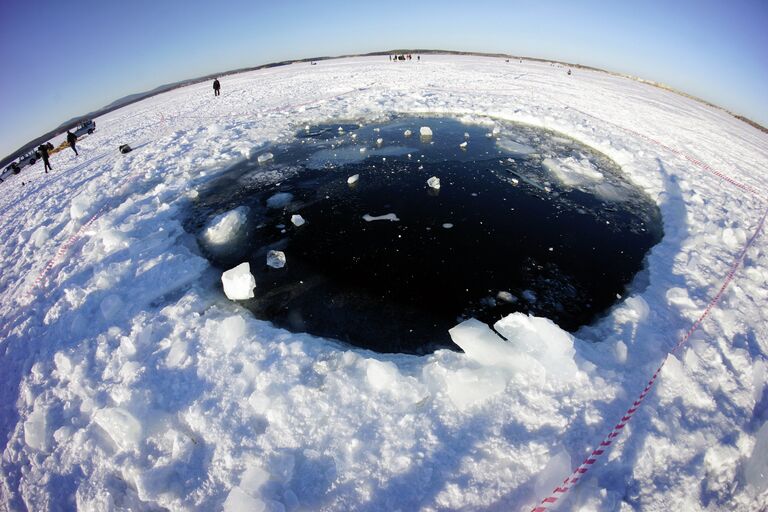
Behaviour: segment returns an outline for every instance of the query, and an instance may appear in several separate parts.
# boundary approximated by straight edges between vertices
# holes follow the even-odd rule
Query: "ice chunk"
[[[27,445],[36,450],[44,451],[47,446],[47,433],[48,429],[47,410],[37,405],[24,423],[24,440]]]
[[[363,219],[367,222],[376,221],[380,220],[399,221],[400,219],[393,213],[388,213],[388,214],[377,216],[372,216],[368,214],[363,215]]]
[[[518,299],[514,295],[507,291],[499,291],[496,296],[498,300],[505,302],[511,303],[515,303]]]
[[[524,156],[536,152],[535,148],[518,142],[508,138],[500,138],[497,142],[497,146],[503,151],[516,155]]]
[[[367,365],[366,372],[366,377],[369,384],[373,389],[382,390],[392,386],[400,377],[399,371],[398,370],[394,363],[375,360],[371,359],[366,361]]]
[[[458,409],[463,411],[483,402],[495,395],[504,391],[506,387],[506,380],[503,375],[496,371],[479,370],[463,368],[451,373],[445,384],[445,389],[451,401]]]
[[[384,141],[383,138],[378,138],[376,141],[377,145],[381,146],[382,145]]]
[[[120,450],[129,451],[137,448],[142,439],[142,425],[133,415],[123,408],[117,407],[112,408],[99,409],[94,415],[94,420],[98,426],[102,428],[110,437]]]
[[[406,138],[411,136],[412,135],[412,131],[410,129],[406,129],[404,132],[404,135]]]
[[[604,175],[586,158],[578,159],[570,157],[556,159],[547,158],[542,161],[542,165],[554,175],[563,185],[571,187],[582,188],[604,179]]]
[[[231,300],[243,300],[254,297],[253,289],[256,287],[255,277],[250,273],[250,266],[248,262],[244,262],[237,266],[224,272],[221,277],[225,294]]]
[[[558,485],[562,483],[563,475],[569,475],[572,469],[570,456],[563,448],[551,457],[545,466],[536,477],[535,484],[535,494],[538,496],[548,496]]]
[[[233,487],[230,491],[223,505],[223,512],[261,512],[266,509],[266,505],[261,499],[255,498],[247,493],[239,487]]]
[[[460,145],[459,145],[461,149],[466,149],[468,145],[468,144],[465,140],[465,142],[460,143]]]
[[[275,194],[266,200],[266,204],[268,208],[282,208],[288,205],[293,199],[293,194],[285,192],[281,192]]]
[[[431,176],[427,181],[428,186],[433,189],[437,190],[441,188],[440,179],[435,176]]]
[[[77,220],[85,216],[87,212],[90,207],[92,199],[85,193],[82,193],[77,196],[73,198],[70,206],[70,216],[73,220]]]
[[[473,318],[463,322],[449,330],[449,334],[452,340],[463,350],[467,357],[483,365],[492,366],[507,366],[517,369],[523,369],[522,362],[517,362],[518,351],[513,345],[505,341],[486,324]]]
[[[428,139],[432,137],[433,133],[431,129],[431,128],[424,126],[420,128],[420,137],[424,139]]]
[[[299,227],[305,224],[306,222],[304,218],[299,214],[296,214],[291,216],[291,222],[295,225],[293,226]]]
[[[280,251],[270,250],[267,255],[266,261],[267,265],[273,268],[279,269],[284,267],[286,263],[286,257],[284,252]]]
[[[464,132],[464,137],[465,139],[469,139],[470,138],[470,134],[468,132]]]
[[[266,163],[274,158],[274,156],[271,152],[267,152],[262,154],[257,157],[257,162],[260,164]]]
[[[527,301],[532,304],[536,302],[537,301],[537,297],[535,293],[531,290],[524,290],[521,295]]]
[[[500,133],[501,132],[500,127],[496,126],[495,125],[492,131],[492,135],[494,136],[498,136]]]
[[[347,178],[347,183],[351,185],[357,183],[359,179],[360,174],[355,174]]]
[[[240,237],[244,232],[247,224],[249,208],[244,205],[216,216],[209,222],[203,232],[203,239],[207,245],[218,246],[231,243]]]
[[[246,323],[243,317],[238,315],[234,315],[222,320],[218,326],[218,336],[223,346],[227,352],[231,351],[245,335],[246,331]]]
[[[449,229],[453,228],[453,224],[451,223],[443,223],[442,226],[445,229]]]
[[[758,431],[756,437],[756,441],[751,455],[744,465],[744,473],[747,484],[755,490],[757,494],[762,493],[768,486],[768,457],[765,456],[768,454],[768,421],[766,421]]]

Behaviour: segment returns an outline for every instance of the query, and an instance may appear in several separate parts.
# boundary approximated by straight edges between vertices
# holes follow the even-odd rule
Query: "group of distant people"
[[[408,60],[408,61],[412,60],[412,55],[410,54],[397,54],[393,55],[389,55],[389,60],[392,61],[403,61]],[[420,61],[420,57],[421,56],[417,55],[417,61]]]
[[[40,145],[37,150],[40,154],[44,164],[45,173],[48,173],[49,170],[53,170],[49,162],[50,154],[54,147],[49,141]],[[69,146],[74,152],[76,156],[79,155],[76,147],[76,143],[78,138],[71,130],[67,130],[67,142]]]

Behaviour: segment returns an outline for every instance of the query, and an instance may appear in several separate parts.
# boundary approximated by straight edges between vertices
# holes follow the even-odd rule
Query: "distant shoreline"
[[[661,83],[626,74],[606,70],[590,66],[548,59],[521,56],[499,53],[490,53],[450,50],[414,49],[395,49],[362,54],[348,54],[336,56],[325,56],[281,61],[216,73],[163,85],[151,90],[126,96],[116,100],[104,107],[65,122],[52,130],[29,142],[11,154],[0,160],[0,170],[24,153],[78,125],[81,120],[95,118],[140,101],[175,89],[211,80],[216,77],[228,76],[247,72],[305,62],[361,57],[381,56],[397,54],[446,55],[459,55],[523,60],[537,62],[558,64],[576,69],[586,69],[633,80],[669,91],[722,111],[768,135],[768,129],[755,121],[695,96],[678,90]]]

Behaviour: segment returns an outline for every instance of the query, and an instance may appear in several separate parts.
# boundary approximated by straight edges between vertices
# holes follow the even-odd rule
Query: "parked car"
[[[33,165],[41,156],[37,150],[32,150],[19,157],[18,159],[7,166],[0,176],[0,182],[14,174],[19,174],[24,167]]]
[[[84,121],[79,125],[77,127],[73,132],[78,138],[85,134],[92,134],[95,130],[96,126],[95,121],[89,119]]]

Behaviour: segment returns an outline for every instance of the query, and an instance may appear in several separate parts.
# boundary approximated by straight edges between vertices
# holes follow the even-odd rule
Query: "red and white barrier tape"
[[[619,436],[621,432],[631,419],[653,387],[669,355],[679,350],[690,338],[720,300],[724,292],[733,279],[736,272],[743,262],[747,252],[763,229],[768,212],[768,208],[764,213],[756,229],[734,262],[720,288],[702,313],[687,332],[667,354],[642,391],[621,418],[595,449],[591,453],[564,481],[562,485],[558,486],[531,511],[534,512],[547,512],[550,506],[555,504],[579,481],[582,476],[587,473],[612,444],[615,438]]]

